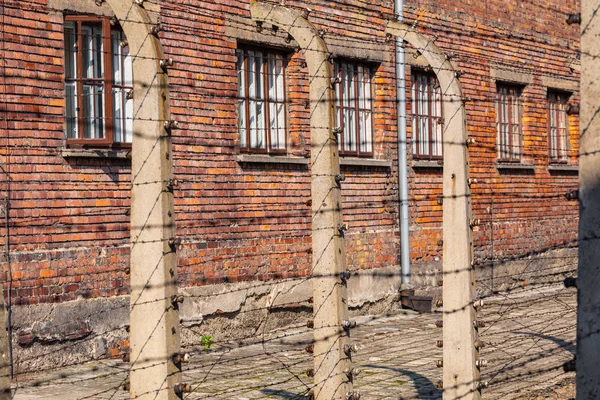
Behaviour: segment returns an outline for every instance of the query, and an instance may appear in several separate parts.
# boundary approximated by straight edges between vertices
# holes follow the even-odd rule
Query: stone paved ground
[[[483,399],[568,399],[574,397],[573,373],[565,373],[561,367],[564,362],[571,359],[575,350],[576,292],[559,286],[539,288],[528,288],[488,298],[480,316],[487,326],[480,329],[481,339],[487,343],[480,356],[488,361],[488,365],[482,369],[482,380],[489,382],[489,387],[483,391]],[[192,383],[194,391],[185,399],[303,399],[312,381],[304,372],[310,367],[309,355],[304,349],[311,339],[306,329],[288,329],[258,341],[228,346],[215,344],[209,352],[198,350],[193,353],[192,363],[185,365],[184,381]],[[441,391],[436,388],[436,382],[441,379],[441,369],[436,367],[435,361],[441,358],[441,350],[434,345],[443,333],[434,323],[441,318],[441,313],[419,314],[409,311],[402,311],[392,316],[358,318],[359,326],[351,332],[360,349],[354,361],[362,371],[354,383],[364,399],[441,399]],[[18,376],[15,400],[48,399],[127,399],[127,393],[118,386],[126,378],[127,364],[110,360],[64,369],[52,374],[44,373]]]

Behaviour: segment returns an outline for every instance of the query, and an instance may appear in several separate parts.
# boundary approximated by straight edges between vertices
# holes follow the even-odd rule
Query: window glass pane
[[[131,143],[133,135],[133,107],[134,107],[132,98],[127,98],[126,94],[124,95],[125,101],[125,105],[124,109],[125,113],[125,123],[124,142]]]
[[[76,87],[74,83],[67,83],[66,86],[66,135],[69,139],[77,137],[77,116],[76,112],[77,102],[76,91]]]
[[[247,139],[246,141],[247,136],[246,115],[246,106],[244,100],[240,99],[238,102],[238,123],[240,139],[240,146],[245,148],[247,145]]]
[[[70,22],[65,22],[64,34],[65,58],[65,79],[76,79],[76,46],[77,42],[76,35],[76,28],[74,23]]]
[[[84,78],[93,79],[103,78],[103,56],[102,35],[102,31],[101,27],[96,26],[82,25],[82,40],[83,66]]]
[[[123,132],[124,124],[123,117],[124,119],[123,89],[114,87],[113,90],[113,137],[115,142],[123,142]]]
[[[120,32],[116,31],[111,31],[111,49],[112,59],[113,77],[113,81],[115,85],[122,85],[122,67],[121,48],[120,44],[121,40]]]

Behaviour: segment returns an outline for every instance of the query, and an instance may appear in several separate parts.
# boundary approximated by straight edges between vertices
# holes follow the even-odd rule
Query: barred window
[[[551,162],[562,162],[567,160],[567,154],[569,146],[569,136],[567,124],[567,104],[569,96],[567,93],[555,92],[548,91],[548,126],[549,148],[549,156]]]
[[[363,63],[344,61],[336,61],[334,67],[334,75],[339,81],[335,88],[335,113],[336,125],[342,128],[338,141],[340,154],[344,155],[365,156],[373,156],[373,110],[372,79],[373,73],[371,67]]]
[[[245,47],[236,49],[237,61],[238,85],[238,127],[240,142],[240,149],[247,152],[280,153],[286,151],[286,102],[285,79],[285,57],[282,53],[265,49]]]
[[[107,145],[132,142],[133,126],[133,101],[132,64],[124,34],[117,26],[112,26],[107,17],[80,16],[66,16],[64,27],[65,73],[66,127],[66,136],[69,144],[88,144]]]
[[[414,71],[412,75],[412,106],[413,116],[412,120],[413,142],[413,153],[415,158],[430,159],[437,159],[442,157],[443,153],[443,144],[442,133],[443,129],[442,108],[442,95],[439,83],[435,74],[418,71]]]
[[[522,141],[521,102],[521,88],[516,86],[504,85],[499,84],[497,88],[496,112],[497,128],[497,139],[498,159],[501,161],[510,161],[515,162],[521,160],[522,152]]]

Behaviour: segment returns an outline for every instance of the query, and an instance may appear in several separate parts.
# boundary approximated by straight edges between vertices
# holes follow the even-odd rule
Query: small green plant
[[[203,334],[201,339],[201,343],[203,346],[205,351],[207,351],[210,349],[213,342],[213,338],[211,335],[205,334]]]

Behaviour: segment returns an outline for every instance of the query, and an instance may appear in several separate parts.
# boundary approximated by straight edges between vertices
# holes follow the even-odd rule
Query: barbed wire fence
[[[77,399],[107,399],[130,398],[128,376],[139,360],[150,367],[167,363],[181,369],[182,383],[176,388],[167,386],[168,374],[160,391],[175,390],[185,399],[202,398],[309,398],[321,382],[315,382],[314,360],[332,351],[315,352],[314,299],[310,283],[316,278],[332,279],[336,282],[324,295],[325,302],[330,301],[334,290],[364,276],[399,279],[400,273],[363,269],[356,263],[346,271],[314,274],[323,254],[311,251],[309,226],[316,212],[335,210],[331,204],[316,206],[307,203],[307,190],[298,190],[301,196],[285,205],[265,211],[264,204],[244,204],[244,211],[263,212],[270,220],[293,220],[299,232],[265,232],[257,240],[275,244],[250,256],[241,250],[180,261],[180,269],[186,280],[210,283],[212,278],[207,272],[193,272],[207,264],[234,266],[243,265],[249,258],[269,260],[262,266],[238,275],[239,284],[223,282],[215,292],[180,287],[177,295],[111,306],[86,314],[87,319],[101,318],[109,313],[154,303],[170,304],[157,319],[156,327],[173,309],[182,312],[182,350],[164,358],[131,360],[126,343],[119,350],[120,361],[107,355],[82,358],[73,366],[44,367],[31,376],[17,366],[15,398],[27,393],[47,393],[48,399],[70,390]],[[576,276],[577,259],[572,251],[579,243],[597,239],[591,236],[563,242],[522,256],[493,255],[494,244],[502,236],[494,232],[506,221],[536,224],[538,218],[523,216],[515,218],[494,211],[493,202],[509,204],[525,200],[555,202],[563,217],[572,217],[566,197],[576,188],[560,186],[551,178],[538,179],[549,191],[543,194],[500,192],[487,188],[485,179],[472,186],[481,232],[475,231],[476,240],[493,253],[488,257],[478,253],[473,272],[482,274],[477,281],[477,304],[481,379],[476,386],[486,398],[502,398],[546,389],[552,384],[573,377],[570,364],[574,351],[576,303],[575,291],[565,286],[563,279]],[[352,339],[341,347],[353,364],[342,369],[343,378],[366,398],[440,398],[442,332],[439,320],[445,313],[459,312],[436,306],[432,314],[418,314],[393,303],[383,315],[353,317],[317,327],[334,332],[336,347],[341,337]],[[335,225],[324,252],[332,241],[371,232],[371,228],[351,219],[363,210],[398,208],[391,199],[345,202],[341,208],[349,227]],[[192,254],[203,240],[193,231],[200,223],[182,218],[177,221],[177,230],[187,234],[159,239],[133,240],[133,244],[161,244],[165,255]],[[150,203],[156,205],[166,193],[181,201],[182,193],[192,193],[211,176],[175,174],[174,178],[141,181],[134,175],[131,186],[157,185],[161,188]],[[37,347],[14,360],[16,365],[25,365],[34,370],[38,364],[82,345],[93,346],[97,339],[112,332],[91,333],[82,331],[80,337],[40,354]],[[10,226],[49,226],[62,218],[45,215],[14,218]],[[197,139],[183,136],[173,126],[155,142],[156,147],[167,136],[178,146],[193,144]],[[352,173],[348,173],[348,182],[336,180],[339,174],[321,174],[333,180],[329,190],[342,192],[353,186]],[[186,307],[213,311],[200,320],[185,320]],[[161,24],[162,33],[189,29],[173,19]],[[7,156],[16,157],[31,153],[6,141]],[[177,5],[178,11],[213,16],[209,13],[187,5]],[[412,198],[413,203],[439,201],[440,195],[426,195]],[[273,260],[286,258],[300,260],[295,270]],[[119,324],[111,330],[125,340],[129,325]],[[444,279],[444,272],[420,272],[420,278]],[[175,153],[172,158],[177,172],[183,160],[197,161]],[[98,210],[69,213],[69,218],[97,215]],[[201,221],[227,237],[225,225]],[[132,286],[130,290],[143,293],[157,285]],[[147,260],[150,269],[159,273],[160,260]],[[292,241],[302,242],[302,251],[285,248]],[[244,172],[229,174],[225,179],[234,180],[244,177]],[[154,24],[147,24],[148,39],[155,37]],[[233,100],[230,96],[213,94],[214,101]],[[229,307],[227,296],[237,296],[239,304]],[[20,9],[24,4],[5,2],[3,7]],[[3,57],[4,85],[10,61]],[[159,398],[160,393],[141,393],[140,398]],[[462,99],[467,106],[488,99]],[[547,233],[541,231],[532,235],[542,243]],[[470,143],[473,148],[495,147],[486,143]],[[330,143],[310,150],[320,155]],[[110,211],[122,215],[128,207],[122,206]],[[162,126],[176,118],[156,118]],[[190,127],[181,115],[180,130]],[[24,115],[21,123],[37,119]],[[485,218],[480,210],[491,205]],[[483,65],[484,60],[472,59],[471,63]],[[311,128],[330,129],[326,124]],[[135,116],[134,121],[152,120]],[[139,230],[152,229],[144,223]],[[464,148],[466,143],[449,143]],[[81,225],[75,219],[68,226]],[[39,149],[40,155],[53,150]],[[540,112],[545,112],[544,106],[536,105]],[[155,75],[167,74],[170,67]],[[176,96],[195,96],[177,92]],[[323,380],[333,379],[331,372]],[[148,342],[156,331],[151,329]],[[177,70],[177,60],[170,66]],[[431,50],[417,49],[421,54]],[[9,122],[3,122],[9,133]],[[192,89],[181,86],[175,90]]]

